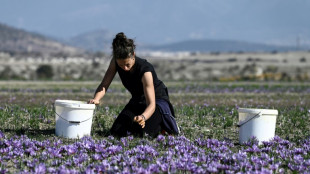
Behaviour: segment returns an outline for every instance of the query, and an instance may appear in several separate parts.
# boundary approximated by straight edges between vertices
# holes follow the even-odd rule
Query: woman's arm
[[[144,112],[140,115],[135,117],[134,120],[134,121],[138,122],[144,129],[145,123],[145,121],[150,118],[153,114],[155,110],[156,105],[155,96],[155,91],[153,81],[153,77],[151,72],[147,72],[143,74],[142,80],[143,86],[145,98],[146,98],[146,102],[147,106]]]
[[[99,104],[100,99],[104,96],[114,77],[115,77],[116,71],[116,66],[114,58],[112,58],[110,62],[110,64],[101,83],[100,84],[97,88],[93,99],[92,99],[87,103],[95,104]]]

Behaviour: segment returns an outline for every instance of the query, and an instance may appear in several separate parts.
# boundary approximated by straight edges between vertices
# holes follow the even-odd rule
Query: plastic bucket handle
[[[64,120],[70,123],[82,123],[87,121],[93,117],[91,117],[85,120],[81,121],[70,121],[64,118],[55,111],[55,114]],[[94,113],[93,116],[95,113],[94,111]]]
[[[54,110],[56,115],[62,119],[70,123],[76,123],[77,124],[85,122],[92,118],[92,117],[89,118],[85,120],[81,121],[70,121],[64,118],[56,112],[55,105],[53,105],[53,110]],[[93,117],[96,113],[96,107],[94,110]],[[71,104],[70,106],[72,106]]]
[[[253,119],[258,116],[262,116],[263,114],[260,112],[255,115],[251,117],[244,121],[243,120],[241,124],[240,122],[237,126],[238,127],[240,127]]]

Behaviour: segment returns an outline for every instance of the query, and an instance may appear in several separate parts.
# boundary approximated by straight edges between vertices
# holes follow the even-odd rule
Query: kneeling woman
[[[144,59],[135,56],[135,45],[133,40],[128,38],[122,33],[118,33],[114,39],[112,44],[113,52],[113,57],[106,73],[101,83],[96,90],[94,98],[89,101],[89,103],[98,104],[100,100],[105,94],[117,71],[123,84],[123,86],[131,93],[132,97],[129,102],[117,117],[110,131],[113,136],[126,136],[128,133],[142,136],[144,132],[153,137],[157,136],[160,132],[165,131],[171,134],[178,134],[178,130],[174,118],[174,113],[173,108],[170,102],[167,89],[163,82],[158,79],[155,71],[152,65]]]

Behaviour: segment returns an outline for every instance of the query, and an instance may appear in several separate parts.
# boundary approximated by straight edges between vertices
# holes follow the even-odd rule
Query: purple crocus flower
[[[168,172],[169,170],[169,165],[167,163],[163,163],[159,165],[162,171],[164,172]]]
[[[300,166],[297,165],[292,163],[288,163],[288,168],[293,171],[298,171],[296,172],[300,171]]]
[[[58,166],[60,163],[61,162],[57,159],[56,159],[52,161],[51,165],[54,166]]]
[[[62,174],[70,174],[70,170],[68,169],[63,165],[62,165],[58,168],[57,173]]]
[[[62,144],[62,143],[61,139],[55,139],[53,142],[54,147],[56,147]]]
[[[54,157],[61,158],[62,156],[60,152],[62,150],[55,148],[51,148],[50,146],[47,150],[51,157]]]
[[[206,170],[211,173],[217,173],[218,171],[216,167],[212,165],[209,165],[209,166]]]
[[[85,171],[85,174],[94,174],[95,173],[94,170],[88,167]]]
[[[4,169],[0,168],[0,173],[3,174],[10,172],[7,170],[9,169]]]
[[[91,157],[95,160],[101,160],[102,158],[102,156],[98,154],[95,154]]]
[[[34,168],[35,166],[35,162],[34,161],[30,161],[30,160],[26,162],[26,165],[30,168]]]
[[[161,135],[158,135],[157,138],[158,143],[159,142],[163,142],[165,140],[165,136]]]
[[[270,167],[270,169],[274,171],[278,170],[278,169],[281,164],[282,163],[274,163],[276,164],[271,164]]]
[[[69,146],[64,146],[64,150],[68,152],[67,153],[68,155],[72,155],[72,154],[76,153],[77,149],[74,145],[67,145]]]
[[[254,145],[246,150],[244,151],[252,153],[257,153],[261,152],[261,151],[257,145],[255,143]]]
[[[160,169],[159,171],[160,168],[158,164],[150,164],[147,169],[149,172],[154,173],[160,173]]]
[[[46,167],[44,163],[40,163],[39,165],[35,166],[34,172],[37,174],[42,174],[46,172]]]
[[[302,154],[306,155],[306,154],[302,148],[295,148],[293,152],[295,154]]]
[[[129,145],[126,137],[122,137],[121,140],[122,143],[124,147],[127,147]]]
[[[114,154],[121,152],[123,148],[121,146],[117,145],[112,145],[114,146],[109,146],[111,147],[107,148],[107,151],[108,153],[113,155]]]

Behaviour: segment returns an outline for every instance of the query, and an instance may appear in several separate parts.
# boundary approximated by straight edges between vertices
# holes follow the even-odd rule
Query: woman
[[[167,89],[163,82],[158,79],[155,71],[152,65],[145,60],[135,56],[135,45],[133,40],[126,37],[124,33],[121,32],[116,35],[112,44],[113,52],[113,56],[107,71],[101,83],[96,90],[94,98],[88,102],[94,104],[99,104],[100,99],[104,96],[117,71],[123,84],[123,86],[133,95],[129,102],[121,112],[113,124],[111,130],[111,134],[117,136],[125,136],[129,133],[143,136],[143,132],[144,132],[153,137],[157,136],[159,132],[166,131],[171,134],[177,134],[179,130],[169,128],[169,124],[175,128],[176,126],[174,119],[174,113],[173,108],[169,100]]]

